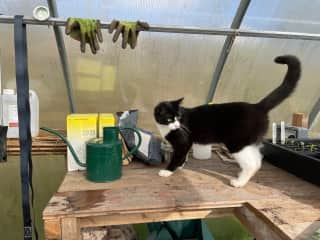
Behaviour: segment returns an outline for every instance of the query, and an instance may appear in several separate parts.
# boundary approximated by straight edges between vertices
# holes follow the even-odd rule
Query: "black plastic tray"
[[[316,151],[312,152],[305,151],[297,152],[294,150],[289,148],[285,145],[279,144],[274,144],[268,139],[264,141],[264,146],[262,152],[266,160],[272,164],[293,174],[303,179],[319,186],[320,186],[320,152]],[[293,139],[295,141],[318,145],[320,150],[320,139]]]

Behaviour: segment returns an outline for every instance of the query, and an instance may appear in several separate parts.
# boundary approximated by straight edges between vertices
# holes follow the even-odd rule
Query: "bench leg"
[[[245,227],[254,235],[255,239],[260,240],[268,239],[277,240],[281,240],[288,239],[288,238],[279,232],[271,225],[262,218],[259,216],[257,216],[255,212],[251,209],[245,206],[244,206],[235,210],[235,214],[236,216]]]
[[[58,219],[46,219],[45,218],[44,223],[45,239],[48,240],[57,239],[61,239],[61,221]]]
[[[61,230],[62,240],[77,240],[81,239],[80,236],[80,228],[79,219],[75,218],[62,218],[61,221]]]

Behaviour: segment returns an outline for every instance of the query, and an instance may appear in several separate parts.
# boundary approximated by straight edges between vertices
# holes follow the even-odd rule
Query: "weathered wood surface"
[[[287,239],[285,234],[284,234],[280,231],[278,231],[278,228],[273,224],[271,224],[267,222],[259,216],[259,214],[251,209],[244,205],[244,206],[235,210],[235,214],[240,221],[247,227],[250,232],[255,238],[257,240],[263,240],[267,239],[278,240]]]
[[[216,217],[229,216],[233,216],[233,208],[218,208],[216,209],[207,210],[183,211],[157,212],[153,212],[131,213],[125,216],[125,217],[119,214],[112,214],[104,216],[96,216],[80,218],[80,227],[90,227],[99,226],[114,225],[143,223],[147,222],[170,221],[180,219],[194,219]]]
[[[275,234],[281,239],[304,239],[311,235],[319,227],[320,217],[320,188],[285,172],[265,162],[262,169],[244,188],[237,189],[229,186],[229,180],[236,175],[239,169],[235,164],[222,162],[213,154],[213,160],[198,160],[190,159],[183,170],[179,170],[169,178],[162,178],[157,175],[159,169],[138,164],[132,164],[128,167],[123,167],[123,177],[116,182],[96,184],[86,181],[84,172],[73,172],[67,174],[57,193],[53,196],[45,209],[43,214],[44,220],[70,218],[80,218],[80,226],[109,225],[115,223],[132,223],[179,219],[201,218],[209,216],[229,214],[235,209],[235,215],[242,219],[250,216],[251,221],[243,222],[253,231],[251,225],[255,223],[255,217],[260,225],[266,227],[265,234]]]

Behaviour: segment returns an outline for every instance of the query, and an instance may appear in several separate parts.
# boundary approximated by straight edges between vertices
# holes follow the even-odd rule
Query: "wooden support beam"
[[[52,239],[61,239],[61,227],[60,220],[56,218],[54,219],[45,219],[44,222],[45,235],[45,239],[49,240]]]
[[[264,240],[268,239],[277,240],[291,240],[281,232],[274,228],[274,224],[269,223],[268,221],[261,216],[252,208],[245,204],[243,207],[237,208],[234,212],[236,216],[241,222],[249,231],[251,233],[252,233],[256,240]]]
[[[233,215],[233,208],[222,208],[220,209],[201,210],[189,211],[181,211],[159,212],[154,213],[148,212],[144,213],[124,214],[126,215],[117,214],[102,216],[95,216],[80,218],[80,228],[89,227],[106,226],[111,225],[132,224],[143,223],[164,221],[181,220],[189,219],[210,218],[216,217],[229,216]]]
[[[62,218],[61,221],[61,230],[62,228],[61,235],[63,240],[77,240],[81,239],[80,232],[80,228],[79,219],[77,218],[72,218],[66,217],[68,218]]]

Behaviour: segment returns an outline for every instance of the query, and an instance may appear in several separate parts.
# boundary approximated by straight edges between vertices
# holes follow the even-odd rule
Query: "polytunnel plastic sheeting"
[[[138,45],[134,51],[129,48],[125,50],[121,49],[121,39],[114,45],[111,40],[112,36],[103,29],[104,41],[101,45],[101,49],[97,55],[92,55],[88,45],[86,54],[81,54],[79,48],[79,42],[72,40],[68,36],[64,36],[70,68],[76,111],[81,112],[113,112],[136,108],[140,110],[139,126],[155,131],[153,116],[153,108],[160,100],[171,99],[185,96],[185,104],[190,107],[204,102],[207,94],[214,67],[225,38],[224,36],[192,35],[142,32],[139,36]],[[230,25],[238,4],[234,1],[156,1],[58,1],[57,2],[59,15],[63,18],[71,16],[97,18],[108,21],[114,18],[130,20],[143,20],[153,24],[211,27],[217,26],[226,27]],[[42,26],[28,26],[29,65],[31,86],[39,94],[40,102],[40,124],[52,127],[65,127],[65,118],[68,112],[68,101],[52,27]],[[13,50],[8,50],[7,45],[13,46],[12,30],[14,25],[0,25],[6,41],[0,41],[3,61],[8,68],[4,70],[4,87],[14,87],[14,67]],[[9,14],[15,14],[16,9],[18,14],[31,15],[33,7],[40,3],[46,5],[46,1],[29,1],[28,6],[23,0],[1,2],[0,11]]]
[[[87,54],[80,54],[79,43],[65,36],[66,47],[69,61],[76,109],[80,112],[113,112],[130,108],[139,108],[141,113],[140,122],[141,127],[152,129],[153,125],[152,108],[158,101],[185,96],[185,106],[192,106],[203,103],[206,97],[213,72],[225,37],[196,35],[153,33],[145,32],[140,34],[137,48],[133,51],[129,49],[121,50],[119,42],[114,45],[111,41],[111,35],[103,30],[104,42],[101,46],[101,51],[96,55],[91,54],[87,45]],[[285,69],[272,63],[274,57],[283,53],[297,54],[301,58],[304,69],[302,81],[293,97],[271,112],[271,121],[285,120],[290,123],[292,111],[309,112],[317,98],[318,84],[312,81],[312,75],[316,75],[316,65],[318,53],[318,43],[309,41],[244,38],[238,37],[226,64],[214,99],[217,103],[235,100],[255,102],[268,93],[281,82]],[[130,0],[120,1],[113,0],[107,1],[74,1],[56,0],[60,17],[66,18],[70,16],[98,18],[109,21],[114,18],[132,20],[144,20],[152,24],[204,27],[229,27],[240,1],[213,1],[209,0],[203,1],[189,0],[167,1],[148,0],[134,1]],[[31,88],[36,90],[40,98],[40,124],[54,127],[64,127],[69,105],[57,50],[52,29],[45,26],[28,26],[29,57]],[[293,31],[302,32],[317,32],[319,16],[317,10],[320,1],[313,0],[308,2],[297,0],[280,0],[262,1],[252,0],[241,27],[245,29]],[[14,87],[13,25],[0,24],[0,49],[2,56],[4,87]],[[0,4],[0,13],[12,15],[17,14],[32,15],[32,9],[38,4],[47,5],[46,1],[2,0]],[[315,124],[313,129],[317,129],[319,124]],[[263,83],[255,81],[261,78]]]
[[[306,1],[296,0],[270,0],[268,1],[252,0],[243,21],[241,28],[261,30],[284,31],[314,33],[319,33],[320,21],[320,16],[319,12],[320,6],[320,0],[310,0]]]
[[[0,12],[1,14],[10,15],[21,15],[32,16],[32,12],[35,6],[36,7],[38,5],[43,5],[47,6],[47,1],[45,0],[1,0],[0,3]]]
[[[313,123],[311,126],[309,137],[318,138],[319,140],[320,136],[320,118],[319,114],[318,114]]]
[[[40,117],[40,124],[56,128],[60,128],[64,127],[65,118],[68,112],[69,105],[67,95],[66,89],[55,41],[53,31],[46,26],[27,25],[28,41],[28,51],[29,73],[30,89],[35,90],[39,97]],[[15,75],[14,42],[13,35],[13,24],[0,24],[0,56],[1,60],[3,88],[16,88]]]
[[[70,63],[70,68],[77,112],[113,112],[137,107],[145,117],[140,117],[142,126],[152,127],[152,108],[160,100],[182,96],[187,94],[186,103],[193,105],[202,103],[205,98],[217,56],[214,55],[221,48],[224,37],[202,36],[198,35],[188,36],[178,34],[140,33],[138,47],[134,50],[122,50],[119,43],[115,44],[111,43],[111,36],[103,30],[105,40],[98,55],[92,56],[87,45],[87,54],[80,54],[78,43],[65,37],[67,51]],[[115,18],[132,20],[141,19],[151,23],[162,24],[204,26],[228,26],[238,5],[232,1],[203,1],[200,5],[199,1],[177,1],[173,2],[165,1],[96,1],[92,2],[84,1],[57,1],[58,10],[61,17],[73,16],[98,18],[109,20]],[[44,26],[28,26],[29,46],[30,86],[39,93],[41,123],[55,127],[64,126],[65,116],[68,111],[66,92],[54,38],[52,30]],[[14,69],[12,29],[12,25],[1,25],[6,41],[1,41],[3,55],[1,60],[9,66],[3,72],[4,87],[14,87]],[[46,5],[46,1],[19,1],[5,1],[0,4],[0,11],[7,14],[20,14],[31,15],[33,7],[40,3]],[[11,46],[11,50],[6,49],[7,45]]]
[[[58,10],[59,16],[64,18],[71,17],[96,18],[110,22],[114,18],[134,21],[139,19],[147,21],[153,24],[190,26],[207,27],[229,27],[240,1],[228,0],[223,1],[215,0],[204,0],[200,1],[196,0],[160,0],[96,0],[92,1],[84,0],[55,0]],[[47,0],[2,0],[0,3],[0,12],[7,15],[24,14],[22,15],[32,16],[32,11],[35,6],[39,5],[43,5],[47,6]]]
[[[40,124],[56,128],[61,128],[65,127],[65,119],[69,110],[69,106],[66,89],[56,44],[52,27],[43,26],[27,25],[28,41],[28,50],[29,72],[30,88],[36,91],[39,97],[40,117]],[[0,58],[2,69],[2,76],[3,88],[15,88],[15,66],[14,51],[13,24],[0,24]],[[33,9],[38,5],[47,5],[47,1],[27,0],[29,1],[19,0],[2,0],[0,3],[0,13],[8,15],[19,15],[32,16]]]
[[[319,67],[320,46],[318,42],[297,40],[264,39],[262,38],[237,38],[227,61],[215,94],[214,102],[247,101],[253,103],[257,102],[264,97],[279,85],[282,81],[287,70],[286,66],[273,63],[274,57],[285,54],[292,54],[297,56],[301,60],[302,68],[302,75],[294,94],[270,112],[270,124],[274,121],[278,123],[282,120],[291,125],[292,113],[297,112],[303,112],[308,115],[319,96],[320,86],[318,77]],[[312,135],[316,135],[316,129],[320,128],[315,123]]]
[[[92,18],[100,18],[109,21],[115,18],[118,19],[126,19],[130,21],[143,20],[153,24],[206,27],[229,27],[240,1],[228,0],[223,1],[215,0],[174,0],[176,1],[168,0],[106,0],[98,0],[92,1],[80,0],[56,0],[58,8],[59,15],[64,17],[74,16]]]
[[[151,130],[155,130],[153,115],[153,108],[160,101],[185,96],[185,105],[192,106],[204,103],[212,77],[213,71],[225,38],[224,36],[187,35],[181,34],[152,33],[144,32],[139,35],[138,45],[135,50],[127,49],[121,49],[121,39],[114,45],[111,40],[112,36],[103,29],[104,42],[101,46],[101,52],[95,56],[88,53],[84,55],[79,52],[79,44],[65,37],[66,45],[68,52],[76,109],[81,112],[113,112],[136,108],[140,110],[139,126]],[[57,0],[59,15],[65,18],[69,16],[94,17],[109,21],[113,19],[142,20],[152,24],[207,27],[229,27],[239,3],[236,1],[214,1],[210,0],[200,1],[186,1],[182,0],[174,1],[162,1],[152,0],[134,1],[130,0],[120,1],[62,1]]]
[[[121,42],[113,44],[111,40],[111,35],[104,32],[104,42],[101,46],[101,52],[94,56],[89,53],[84,55],[79,52],[79,44],[65,37],[65,40],[69,55],[71,73],[73,81],[73,87],[75,95],[76,108],[81,112],[114,112],[132,109],[140,109],[139,126],[151,130],[155,130],[153,115],[153,108],[160,101],[185,97],[184,105],[189,106],[203,104],[211,82],[213,69],[216,64],[219,52],[223,44],[225,37],[192,35],[153,33],[144,32],[139,35],[138,45],[134,52],[130,49],[125,50],[121,49]],[[90,52],[88,46],[86,51]]]

